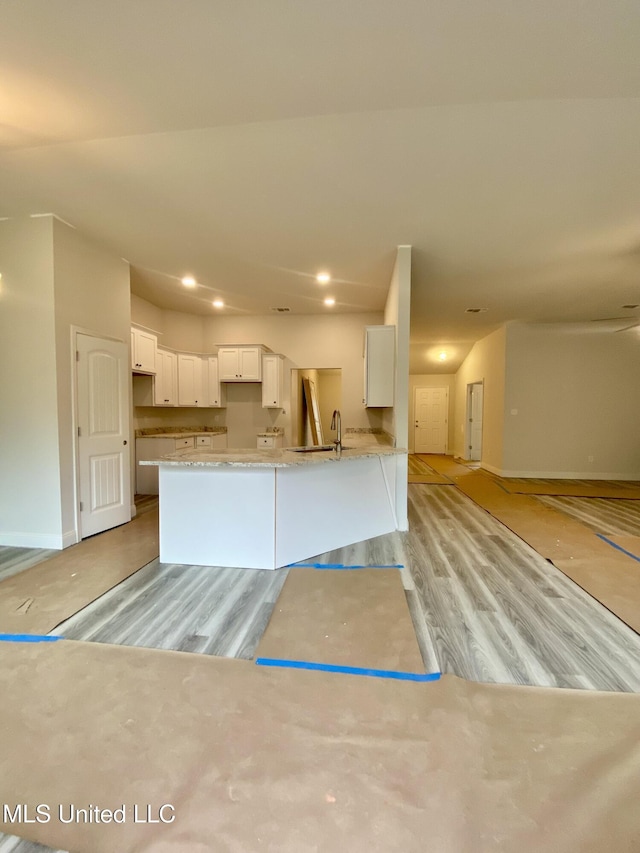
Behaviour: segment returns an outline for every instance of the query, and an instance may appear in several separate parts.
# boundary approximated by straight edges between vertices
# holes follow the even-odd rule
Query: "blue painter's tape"
[[[332,672],[391,679],[418,682],[432,682],[440,679],[442,673],[417,673],[372,669],[357,667],[335,665],[301,661],[266,658],[256,658],[256,665]]]
[[[404,568],[404,564],[376,565],[351,565],[335,563],[295,563],[297,564],[292,564],[287,568],[304,567],[309,567],[319,569],[350,570],[371,568],[376,569],[399,569]]]
[[[620,551],[626,555],[630,557],[636,561],[640,562],[640,557],[639,557],[616,543],[612,541],[605,536],[601,534],[596,534],[596,536],[614,548]]]
[[[60,636],[50,635],[11,634],[0,634],[0,642],[16,642],[27,643],[54,642],[65,638]]]

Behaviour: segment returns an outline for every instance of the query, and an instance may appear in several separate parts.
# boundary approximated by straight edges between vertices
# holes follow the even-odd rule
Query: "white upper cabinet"
[[[218,350],[219,376],[220,382],[261,382],[261,358],[262,352],[260,347],[222,347]]]
[[[384,326],[371,326],[365,327],[365,343],[364,352],[365,372],[364,381],[365,391],[364,402],[366,407],[392,407],[394,403],[395,363],[395,326],[388,325]]]
[[[208,358],[207,406],[217,408],[225,407],[226,403],[226,391],[225,386],[221,384],[219,376],[219,365],[217,357],[212,356]]]
[[[156,370],[156,358],[157,336],[150,332],[135,328],[131,328],[131,357],[132,361],[131,366],[134,371],[154,374]]]
[[[208,405],[206,399],[206,382],[208,370],[207,360],[199,355],[179,353],[178,358],[178,406],[204,407]]]
[[[159,406],[176,406],[178,401],[177,358],[176,354],[167,350],[157,349],[156,354],[156,373],[154,385],[154,405]]]
[[[277,354],[266,354],[262,356],[262,407],[269,408],[282,408],[283,404],[284,378],[284,357]]]

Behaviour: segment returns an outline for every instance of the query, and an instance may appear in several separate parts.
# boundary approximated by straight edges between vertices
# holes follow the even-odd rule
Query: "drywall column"
[[[384,314],[384,324],[396,326],[396,347],[394,405],[392,409],[386,409],[383,416],[383,428],[394,437],[396,446],[400,448],[407,448],[409,440],[409,369],[410,323],[411,269],[411,246],[398,246],[396,260],[390,284]],[[408,530],[407,499],[408,475],[408,458],[404,455],[399,458],[396,483],[396,505],[398,529]]]
[[[62,534],[58,437],[57,383],[55,356],[54,284],[53,261],[53,219],[24,217],[0,222],[0,423],[0,544],[27,547],[62,548]]]

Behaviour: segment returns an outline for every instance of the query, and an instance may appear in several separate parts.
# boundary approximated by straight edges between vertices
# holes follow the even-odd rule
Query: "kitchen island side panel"
[[[347,465],[340,462],[317,466],[276,468],[276,566],[280,567],[316,556],[328,551],[391,532],[396,529],[394,477],[392,468],[377,456],[350,461]],[[395,466],[396,458],[389,460]]]
[[[275,472],[273,468],[223,468],[181,467],[160,465],[160,561],[171,563],[224,566],[242,568],[274,568],[275,538]]]

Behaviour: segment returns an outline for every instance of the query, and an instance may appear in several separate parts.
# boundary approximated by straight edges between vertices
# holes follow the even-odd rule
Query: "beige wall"
[[[207,348],[205,343],[207,326],[210,318],[176,311],[163,310],[163,334],[159,340],[160,345],[186,352],[206,352]]]
[[[531,325],[512,323],[507,326],[507,359],[503,472],[508,476],[524,475],[640,479],[640,442],[637,437],[640,420],[640,343],[635,331],[614,333],[604,332],[571,331],[569,327]]]
[[[415,422],[415,389],[419,387],[438,388],[447,388],[449,393],[448,410],[448,453],[453,453],[455,430],[454,414],[456,378],[454,374],[416,374],[409,376],[409,429],[408,444],[409,452],[414,452],[415,444],[415,432],[413,426]]]
[[[54,288],[53,265],[53,230],[51,218],[25,218],[0,221],[0,400],[0,544],[52,548],[60,547],[62,534],[58,435],[57,384],[55,354]]]
[[[456,374],[454,414],[454,434],[453,451],[455,455],[466,458],[465,437],[466,397],[468,384],[480,381],[484,382],[482,465],[495,472],[499,472],[502,467],[503,451],[505,396],[506,328],[502,327],[493,333],[475,343],[473,347]]]
[[[167,345],[162,339],[161,333],[164,331],[164,313],[162,309],[134,294],[131,294],[130,298],[131,316],[132,322],[138,324],[154,331],[159,334],[159,345]]]

